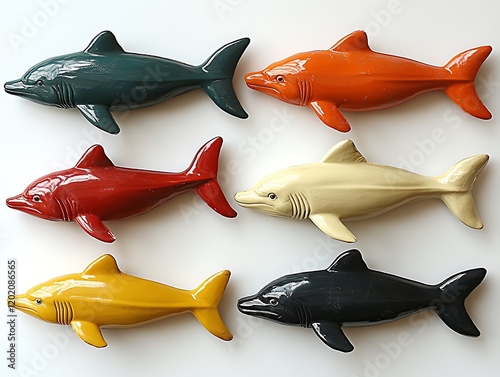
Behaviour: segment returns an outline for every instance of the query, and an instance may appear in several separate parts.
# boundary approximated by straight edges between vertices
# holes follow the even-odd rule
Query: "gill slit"
[[[58,103],[56,106],[60,108],[64,107],[60,104],[62,103],[60,93],[56,86],[53,85],[51,86],[55,93],[57,97]]]
[[[312,92],[312,87],[311,81],[307,80],[300,80],[298,85],[299,91],[300,102],[299,104],[300,106],[304,106],[308,104],[310,100]]]
[[[61,212],[62,220],[65,221],[72,221],[76,212],[76,208],[73,201],[69,199],[61,198],[62,199],[55,198],[55,201],[59,207]]]
[[[71,322],[73,318],[73,309],[71,303],[62,301],[54,301],[54,303],[56,314],[56,321],[58,324],[65,325],[69,325]]]
[[[63,82],[60,84],[51,86],[56,94],[60,107],[65,108],[75,108],[75,99],[74,90],[72,86],[65,82]]]
[[[59,199],[56,198],[54,199],[58,206],[60,210],[63,222],[64,221],[69,221],[65,206],[63,205]]]
[[[291,218],[301,220],[308,218],[310,214],[310,206],[307,199],[303,193],[294,193],[289,195],[289,199],[291,204],[292,210],[292,214]]]
[[[298,304],[294,306],[296,310],[298,316],[299,324],[303,327],[308,329],[311,325],[312,316],[309,308],[301,304]]]

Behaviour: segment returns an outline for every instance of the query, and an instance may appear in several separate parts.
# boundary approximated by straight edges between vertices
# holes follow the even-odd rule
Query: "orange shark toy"
[[[340,110],[361,111],[383,109],[398,105],[422,93],[437,90],[443,90],[451,100],[472,116],[482,119],[491,119],[490,113],[480,100],[474,87],[474,79],[481,65],[492,51],[491,46],[483,46],[465,51],[452,58],[444,67],[432,66],[409,59],[375,52],[369,48],[366,32],[362,31],[355,31],[342,39],[328,50],[313,51],[300,53],[272,64],[262,71],[247,74],[244,79],[249,87],[291,104],[310,107],[325,124],[342,132],[350,131],[350,126]]]

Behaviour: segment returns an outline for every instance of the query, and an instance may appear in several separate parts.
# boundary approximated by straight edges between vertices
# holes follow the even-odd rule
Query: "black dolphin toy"
[[[453,330],[463,335],[478,337],[481,334],[470,318],[464,306],[465,299],[483,279],[486,273],[484,267],[461,272],[436,285],[429,285],[368,269],[359,250],[351,250],[343,253],[326,270],[306,272],[284,276],[270,283],[254,296],[242,298],[238,302],[238,308],[242,313],[275,321],[283,324],[294,325],[311,328],[325,344],[334,349],[348,353],[354,348],[343,332],[342,326],[360,326],[395,320],[419,311],[430,309],[435,310],[444,323]]]
[[[229,43],[221,47],[199,66],[194,66],[166,58],[126,52],[118,43],[113,33],[109,31],[103,31],[95,37],[84,51],[63,55],[45,60],[30,68],[20,79],[7,82],[4,86],[6,92],[39,103],[64,108],[78,108],[84,117],[95,126],[111,134],[117,134],[120,130],[109,110],[120,111],[154,105],[168,99],[199,88],[205,91],[218,107],[230,114],[240,118],[248,117],[237,98],[232,85],[234,71],[241,56],[250,42],[247,37]]]

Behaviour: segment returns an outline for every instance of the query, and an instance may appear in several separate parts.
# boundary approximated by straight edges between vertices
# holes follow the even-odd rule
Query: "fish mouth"
[[[273,95],[277,95],[280,96],[281,94],[278,90],[272,87],[264,85],[252,84],[247,82],[247,86],[252,89],[269,94]]]
[[[7,199],[6,201],[6,205],[10,208],[22,211],[23,212],[37,216],[41,216],[42,215],[41,211],[33,207],[22,195],[18,195]]]
[[[238,300],[237,307],[240,312],[249,315],[266,317],[267,318],[280,318],[279,314],[273,312],[265,309],[270,305],[264,303],[259,298],[246,297]]]

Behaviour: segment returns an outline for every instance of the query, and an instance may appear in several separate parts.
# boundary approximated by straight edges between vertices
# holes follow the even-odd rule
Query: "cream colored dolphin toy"
[[[359,152],[351,140],[346,140],[338,143],[328,152],[321,162],[287,168],[269,175],[260,180],[252,190],[237,193],[234,198],[240,206],[253,209],[269,215],[300,220],[310,218],[318,228],[331,237],[346,242],[355,242],[356,238],[341,221],[363,219],[378,215],[411,201],[430,198],[439,198],[445,203],[455,216],[468,226],[480,230],[483,225],[476,211],[471,192],[472,186],[476,178],[488,161],[488,155],[482,154],[467,158],[457,163],[441,176],[435,177],[422,176],[399,168],[369,163]]]
[[[193,290],[183,290],[125,274],[120,271],[114,258],[107,253],[92,262],[83,272],[59,277],[31,288],[26,294],[15,296],[13,306],[17,309],[39,319],[64,325],[70,325],[80,338],[87,343],[96,347],[103,347],[107,345],[99,327],[114,327],[135,326],[184,312],[191,311],[205,328],[214,335],[224,340],[232,340],[232,334],[226,327],[219,316],[218,305],[230,276],[230,271],[224,270],[211,276]]]

